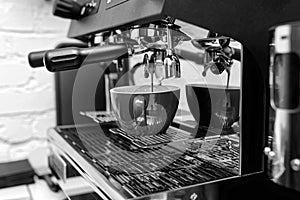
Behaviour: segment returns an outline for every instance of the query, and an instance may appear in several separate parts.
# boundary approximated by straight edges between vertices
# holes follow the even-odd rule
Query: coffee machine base
[[[85,178],[98,195],[103,199],[175,199],[193,195],[198,198],[199,195],[204,197],[209,196],[208,199],[218,199],[218,186],[217,182],[231,179],[239,177],[239,140],[237,135],[221,136],[210,136],[203,138],[192,138],[189,132],[170,126],[166,134],[161,134],[151,138],[147,137],[149,144],[151,141],[154,145],[145,146],[138,145],[123,137],[113,134],[111,130],[117,129],[115,122],[103,122],[102,124],[97,123],[74,126],[61,126],[54,128],[49,131],[49,138],[51,149],[51,158],[50,166],[62,180],[65,178],[65,165],[60,163],[63,157],[78,171],[81,176]],[[162,141],[166,141],[167,136],[169,141],[158,144],[154,143],[157,136]]]

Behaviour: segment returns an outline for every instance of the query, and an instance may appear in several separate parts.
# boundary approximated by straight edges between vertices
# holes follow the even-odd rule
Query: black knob
[[[83,16],[82,9],[84,6],[73,0],[56,0],[54,4],[53,10],[53,14],[60,17],[70,19],[79,19]]]
[[[32,68],[42,67],[44,66],[43,59],[46,52],[47,51],[36,51],[38,52],[33,52],[29,53],[28,58],[29,63]]]

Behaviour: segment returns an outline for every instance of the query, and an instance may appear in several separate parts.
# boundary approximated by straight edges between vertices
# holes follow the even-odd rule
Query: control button
[[[296,159],[291,160],[290,164],[292,169],[295,171],[300,171],[300,159],[298,158],[294,158]]]
[[[268,158],[268,159],[272,160],[275,156],[276,155],[274,151],[272,151],[270,147],[265,147],[264,149],[264,153]]]
[[[197,200],[198,199],[198,195],[195,193],[194,193],[190,196],[190,200]]]

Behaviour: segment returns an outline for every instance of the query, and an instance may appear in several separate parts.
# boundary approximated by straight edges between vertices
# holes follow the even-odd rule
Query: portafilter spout
[[[191,38],[179,31],[179,27],[172,23],[166,23],[161,27],[156,29],[157,32],[161,33],[161,38],[165,38],[160,43],[149,46],[152,44],[144,44],[152,54],[150,56],[145,52],[142,63],[144,66],[144,78],[148,78],[150,74],[151,82],[151,86],[153,86],[153,75],[155,75],[161,85],[163,80],[173,78],[181,78],[181,69],[179,57],[175,51],[175,46],[182,41],[185,41]],[[162,68],[159,71],[158,68]]]
[[[222,74],[224,70],[225,71],[229,74],[230,74],[230,70],[233,63],[233,60],[237,60],[239,61],[241,60],[240,55],[240,50],[232,47],[230,47],[230,41],[231,39],[229,37],[221,36],[217,33],[209,32],[207,38],[199,39],[194,39],[191,41],[194,46],[199,49],[204,50],[204,70],[202,74],[204,76],[206,76],[207,70],[210,69],[212,73],[217,75]]]

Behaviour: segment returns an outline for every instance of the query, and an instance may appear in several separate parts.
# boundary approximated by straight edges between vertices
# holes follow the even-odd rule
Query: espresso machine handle
[[[53,50],[47,51],[44,56],[44,63],[47,69],[51,72],[55,72],[68,70],[77,69],[83,65],[95,63],[100,62],[111,61],[115,59],[128,53],[127,45],[107,45],[105,46],[100,46],[88,48],[78,48],[74,47],[57,49]]]
[[[48,50],[44,50],[42,51],[38,51],[29,53],[28,58],[29,65],[33,68],[44,67],[44,56],[47,51],[50,51]],[[56,49],[70,47],[79,47],[84,48],[89,46],[85,43],[81,42],[61,42],[63,43],[59,43],[55,48]]]

